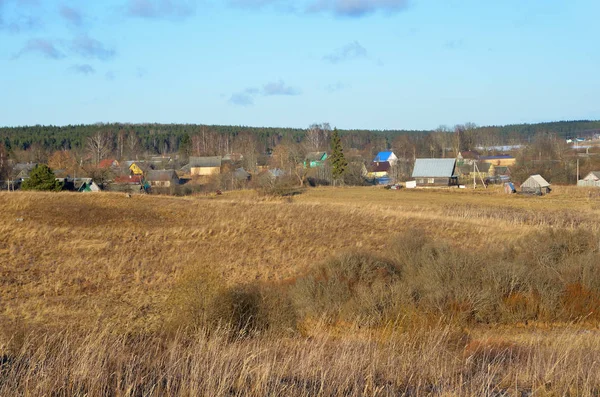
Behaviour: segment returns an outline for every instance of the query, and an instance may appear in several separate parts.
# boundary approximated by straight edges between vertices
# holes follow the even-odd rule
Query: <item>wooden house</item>
[[[129,170],[132,175],[143,175],[144,173],[141,162],[128,161],[126,164],[127,164]]]
[[[367,177],[370,178],[375,179],[379,178],[388,177],[391,168],[391,164],[387,161],[372,163],[369,168],[367,173]]]
[[[319,167],[323,166],[328,156],[326,152],[309,152],[306,157],[306,158],[304,162],[304,167],[307,168],[312,168]]]
[[[521,191],[524,193],[542,195],[549,193],[551,191],[550,187],[550,183],[548,183],[541,175],[537,174],[535,175],[531,175],[526,181],[521,184]]]
[[[416,182],[417,186],[427,187],[458,186],[458,177],[455,172],[456,166],[456,159],[441,159],[423,158],[421,159],[416,159],[412,175],[412,177]]]
[[[150,183],[150,186],[155,187],[161,187],[166,188],[174,186],[179,184],[179,178],[174,170],[152,170],[147,173],[146,177],[146,181]]]
[[[183,167],[183,171],[193,176],[204,176],[217,175],[221,173],[222,159],[220,156],[212,156],[210,157],[190,157],[188,165]]]

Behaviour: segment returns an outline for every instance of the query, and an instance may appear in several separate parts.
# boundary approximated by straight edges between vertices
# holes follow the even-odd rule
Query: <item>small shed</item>
[[[455,173],[456,163],[456,159],[441,159],[424,158],[420,159],[416,159],[412,175],[412,178],[415,179],[417,186],[458,186],[458,177]]]
[[[537,174],[535,175],[531,175],[526,181],[521,184],[521,192],[525,193],[541,195],[549,193],[551,191],[550,187],[550,183],[548,183],[541,175]]]

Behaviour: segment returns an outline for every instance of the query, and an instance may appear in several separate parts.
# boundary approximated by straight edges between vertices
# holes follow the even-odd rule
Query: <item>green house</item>
[[[327,158],[328,157],[326,152],[309,152],[306,157],[305,161],[304,162],[304,167],[307,168],[314,168],[323,166],[323,165]]]

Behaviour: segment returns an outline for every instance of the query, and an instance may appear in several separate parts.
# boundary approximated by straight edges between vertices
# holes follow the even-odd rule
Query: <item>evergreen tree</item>
[[[344,156],[342,142],[336,127],[335,127],[331,136],[331,147],[332,153],[330,159],[332,167],[332,174],[334,182],[334,185],[341,179],[345,171],[348,164]]]
[[[24,181],[21,186],[23,190],[55,191],[60,191],[62,188],[62,183],[61,183],[55,179],[55,176],[52,171],[47,165],[43,164],[38,164],[30,173],[29,178]]]

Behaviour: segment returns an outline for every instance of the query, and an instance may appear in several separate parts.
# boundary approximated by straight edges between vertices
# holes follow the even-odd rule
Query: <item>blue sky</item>
[[[143,122],[305,127],[314,122],[328,122],[340,128],[427,129],[467,122],[484,125],[576,119],[600,119],[599,25],[600,3],[596,0],[295,0],[107,0],[103,1],[45,0],[0,0],[0,125],[69,124],[104,122]]]

